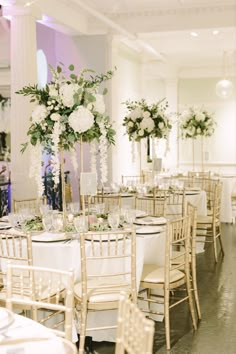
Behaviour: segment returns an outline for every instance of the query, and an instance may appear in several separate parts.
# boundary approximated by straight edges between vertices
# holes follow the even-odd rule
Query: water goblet
[[[88,230],[88,221],[86,216],[82,215],[80,216],[74,217],[74,220],[73,221],[76,231],[80,233],[81,232],[87,232]]]
[[[108,216],[108,223],[112,230],[114,230],[118,229],[118,228],[120,221],[120,215],[117,213],[109,213]]]
[[[63,221],[63,215],[58,213],[57,214],[53,214],[53,227],[57,232],[62,231],[64,225],[62,224],[64,224]]]
[[[52,214],[50,213],[48,214],[44,214],[42,218],[42,222],[43,226],[46,231],[50,231],[51,230],[53,225]]]

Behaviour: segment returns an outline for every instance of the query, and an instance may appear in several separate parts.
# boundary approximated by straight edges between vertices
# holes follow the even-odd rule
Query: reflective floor
[[[218,264],[215,264],[213,256],[212,248],[208,247],[205,252],[197,255],[197,265],[199,289],[200,302],[202,314],[202,318],[197,331],[193,332],[186,302],[171,311],[171,340],[172,350],[167,353],[186,354],[190,353],[199,354],[236,354],[236,225],[222,224],[222,230],[223,240],[225,251],[225,258],[220,257]],[[166,353],[164,323],[156,323],[153,353],[161,354]],[[100,354],[114,354],[114,344],[110,343],[102,342],[100,343],[93,343],[93,352]]]

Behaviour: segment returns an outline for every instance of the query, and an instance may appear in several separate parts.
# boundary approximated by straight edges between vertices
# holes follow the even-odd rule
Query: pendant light
[[[233,93],[234,89],[233,83],[228,79],[228,56],[226,50],[223,54],[223,79],[217,82],[216,87],[216,92],[217,96],[223,99],[227,99],[231,97]]]

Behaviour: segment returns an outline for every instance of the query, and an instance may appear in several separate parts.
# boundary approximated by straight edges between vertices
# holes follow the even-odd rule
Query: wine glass
[[[108,216],[108,223],[112,230],[114,230],[118,229],[118,228],[120,221],[120,215],[117,213],[109,213]]]

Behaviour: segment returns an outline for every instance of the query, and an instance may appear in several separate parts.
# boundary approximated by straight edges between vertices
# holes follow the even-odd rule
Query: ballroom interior
[[[202,313],[202,318],[197,331],[193,331],[188,310],[182,305],[171,317],[171,350],[167,352],[165,342],[165,329],[162,321],[156,321],[152,353],[234,354],[236,349],[235,323],[236,307],[235,278],[236,222],[236,0],[48,0],[0,0],[0,183],[10,181],[11,205],[13,212],[13,200],[29,200],[38,197],[36,182],[29,176],[31,167],[30,148],[21,153],[22,144],[27,140],[31,114],[36,104],[25,97],[15,93],[24,87],[37,84],[40,89],[54,79],[50,67],[61,65],[63,76],[70,77],[70,65],[74,65],[74,72],[77,76],[84,69],[90,69],[97,75],[113,71],[112,79],[102,83],[99,92],[106,87],[108,91],[104,97],[107,116],[115,132],[115,143],[108,146],[107,159],[107,181],[103,184],[103,167],[97,165],[97,186],[103,190],[123,185],[123,176],[149,176],[153,183],[163,182],[162,178],[169,176],[185,177],[190,172],[199,173],[208,172],[211,177],[223,181],[220,222],[225,254],[215,262],[214,252],[207,244],[196,254],[198,287]],[[167,112],[173,126],[167,139],[141,139],[137,142],[130,139],[124,126],[124,119],[127,115],[127,101],[139,101],[143,99],[148,103],[168,103]],[[68,172],[69,195],[67,202],[80,204],[82,210],[84,201],[81,197],[80,172],[90,173],[92,161],[90,143],[75,143],[75,148],[78,170],[74,170],[69,151],[64,151],[63,170]],[[201,111],[205,110],[214,117],[215,125],[214,135],[185,140],[181,134],[181,116],[190,107]],[[106,335],[104,340],[88,341],[88,352],[99,354],[111,354],[116,351]],[[46,151],[43,155],[41,174],[45,176],[52,157]],[[155,161],[159,162],[155,171]]]

